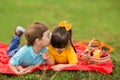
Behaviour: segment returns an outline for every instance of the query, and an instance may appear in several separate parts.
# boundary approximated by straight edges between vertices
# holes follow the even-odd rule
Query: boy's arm
[[[47,64],[50,65],[54,65],[55,63],[52,59],[48,58],[46,61]]]
[[[20,72],[19,71],[16,66],[12,65],[9,63],[9,67],[16,73]]]
[[[9,63],[9,67],[13,70],[12,71],[19,75],[24,74],[22,71],[23,71],[23,68],[20,66],[16,66]]]
[[[42,64],[38,63],[37,64],[29,66],[28,65],[25,69],[24,67],[24,73],[31,73],[32,69],[36,69],[37,68]]]
[[[51,59],[50,58],[47,52],[45,52],[42,54],[42,58],[47,61],[45,62],[49,65],[54,65],[56,63]]]
[[[41,65],[38,64],[34,65],[26,67],[27,68],[24,68],[20,65],[18,65],[16,66],[9,63],[9,66],[12,70],[14,72],[18,75],[22,75],[25,74],[30,73],[33,68],[36,68]]]

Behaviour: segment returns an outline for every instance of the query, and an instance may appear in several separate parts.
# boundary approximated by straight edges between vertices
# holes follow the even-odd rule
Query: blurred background
[[[9,44],[9,43],[11,39],[14,35],[15,28],[19,25],[24,26],[24,28],[27,28],[31,23],[36,22],[36,21],[41,22],[47,25],[52,32],[52,30],[53,28],[58,25],[58,23],[62,20],[66,20],[67,22],[72,24],[73,34],[73,40],[79,42],[77,41],[86,40],[90,40],[94,38],[96,38],[114,47],[115,50],[120,48],[120,0],[73,0],[29,0],[0,0],[0,41]],[[21,45],[25,43],[24,36],[21,41]]]
[[[120,53],[119,48],[120,50],[120,0],[0,0],[0,41],[9,44],[9,43],[11,39],[14,35],[15,28],[19,25],[24,26],[24,28],[27,28],[31,23],[36,22],[36,21],[41,22],[47,25],[52,32],[52,30],[53,28],[58,25],[58,23],[62,20],[67,20],[67,22],[72,24],[73,34],[73,40],[78,42],[79,41],[86,40],[90,40],[94,38],[96,38],[103,42],[107,43],[107,44],[112,46],[114,49],[114,53],[112,53],[112,57],[119,63],[120,62],[119,58],[120,56],[116,53]],[[23,36],[22,39],[22,44],[25,44],[25,41]]]

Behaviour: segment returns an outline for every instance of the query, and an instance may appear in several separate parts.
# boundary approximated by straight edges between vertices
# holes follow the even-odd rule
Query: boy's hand
[[[47,52],[45,50],[43,54],[42,53],[42,58],[47,61],[46,62],[45,64],[52,65],[56,64],[55,63],[52,59],[51,60]]]
[[[31,73],[32,69],[36,67],[34,64],[33,66],[29,66],[25,68],[23,69],[25,70],[20,70],[20,72],[23,76],[23,74]]]
[[[48,60],[49,58],[49,57],[46,51],[44,51],[43,55],[42,53],[42,57],[44,60]]]
[[[16,74],[20,76],[28,73],[23,70],[22,70],[18,72],[15,72]]]

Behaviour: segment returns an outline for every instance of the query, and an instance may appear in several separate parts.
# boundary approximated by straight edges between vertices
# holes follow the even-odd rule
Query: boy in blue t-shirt
[[[47,26],[41,23],[37,22],[36,22],[32,24],[31,24],[25,32],[25,36],[27,41],[27,45],[24,46],[17,50],[16,49],[15,47],[12,51],[12,48],[10,51],[8,50],[8,55],[13,58],[10,59],[9,65],[12,70],[18,75],[27,74],[25,73],[30,73],[33,68],[37,68],[38,67],[42,64],[45,63],[49,64],[53,64],[51,60],[48,56],[47,52],[48,52],[46,48],[44,47],[46,47],[50,44],[50,40],[51,38],[50,33]],[[14,43],[17,39],[18,41],[21,39],[16,38],[18,39],[14,38],[13,41]],[[17,45],[17,49],[19,44],[19,42],[13,45],[12,43],[12,46]],[[21,67],[24,66],[25,66],[25,68]],[[12,54],[12,56],[10,55],[9,54]],[[16,36],[20,37],[17,35],[16,35]],[[15,49],[16,51],[13,50]]]

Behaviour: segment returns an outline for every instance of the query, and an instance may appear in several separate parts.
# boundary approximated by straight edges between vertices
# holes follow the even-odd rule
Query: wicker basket
[[[111,60],[109,52],[110,53],[112,50],[111,49],[107,51],[108,50],[105,51],[104,49],[105,54],[106,53],[108,54],[106,56],[101,58],[102,57],[98,58],[94,57],[90,54],[96,49],[101,49],[99,50],[103,51],[103,46],[106,46],[102,44],[103,45],[99,44],[102,43],[100,41],[96,39],[92,39],[89,43],[87,48],[81,55],[82,60],[85,62],[87,62],[91,64],[97,64],[106,62]],[[110,48],[111,48],[111,47],[110,46]]]

